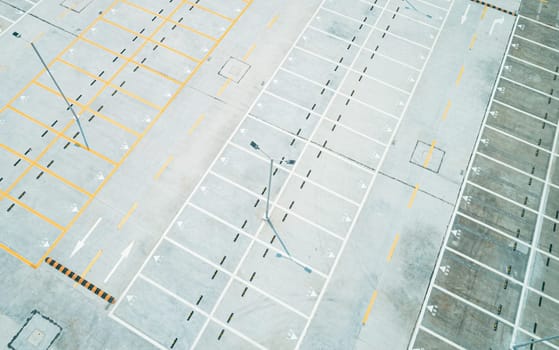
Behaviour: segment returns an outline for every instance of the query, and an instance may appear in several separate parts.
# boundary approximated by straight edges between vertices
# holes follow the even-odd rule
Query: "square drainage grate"
[[[236,83],[239,83],[251,67],[248,63],[234,57],[230,57],[227,61],[222,67],[218,73],[218,75],[222,76],[231,80]]]
[[[421,167],[434,172],[438,173],[442,164],[444,158],[445,152],[441,149],[434,146],[431,152],[431,145],[422,141],[418,140],[415,147],[411,157],[410,162]],[[430,155],[430,159],[426,167],[425,165],[426,161]]]
[[[48,350],[54,342],[59,336],[63,328],[58,325],[58,324],[48,317],[43,315],[38,310],[33,310],[30,316],[8,344],[8,348],[14,350]]]

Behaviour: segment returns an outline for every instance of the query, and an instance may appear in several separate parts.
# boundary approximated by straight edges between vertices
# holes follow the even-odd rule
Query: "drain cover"
[[[8,348],[14,350],[48,350],[54,342],[59,336],[63,328],[58,325],[58,324],[48,317],[43,315],[38,310],[33,310],[30,316],[8,344]]]

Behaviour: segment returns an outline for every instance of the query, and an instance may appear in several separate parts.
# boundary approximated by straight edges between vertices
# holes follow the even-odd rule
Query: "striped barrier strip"
[[[492,4],[486,3],[485,1],[479,0],[470,0],[472,1],[497,10],[504,13],[515,16],[517,16],[517,13],[512,11],[501,8],[496,6]]]
[[[83,278],[79,275],[63,265],[57,262],[53,258],[47,257],[44,261],[56,269],[82,286],[91,291],[96,295],[108,302],[114,305],[115,301],[115,298],[109,294]]]

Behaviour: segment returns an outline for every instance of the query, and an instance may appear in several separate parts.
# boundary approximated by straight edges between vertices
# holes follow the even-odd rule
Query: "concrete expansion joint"
[[[398,182],[404,185],[413,189],[415,188],[415,185],[409,183],[394,176],[388,175],[390,174],[380,171],[379,170],[379,175],[381,175]],[[429,196],[435,199],[452,207],[454,207],[454,203],[448,201],[429,192],[425,190],[418,188],[418,192],[420,192]]]

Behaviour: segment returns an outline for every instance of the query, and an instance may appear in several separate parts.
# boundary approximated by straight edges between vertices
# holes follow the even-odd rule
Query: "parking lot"
[[[433,347],[465,349],[497,348],[555,335],[559,327],[559,305],[557,284],[558,264],[556,227],[557,223],[557,126],[559,101],[555,95],[558,86],[556,56],[559,48],[556,3],[544,2],[545,8],[542,12],[542,2],[526,1],[522,5],[494,93],[478,140],[478,144],[445,242],[424,308],[418,334],[413,345],[414,350]],[[558,349],[559,342],[555,340],[533,345],[531,349]]]

